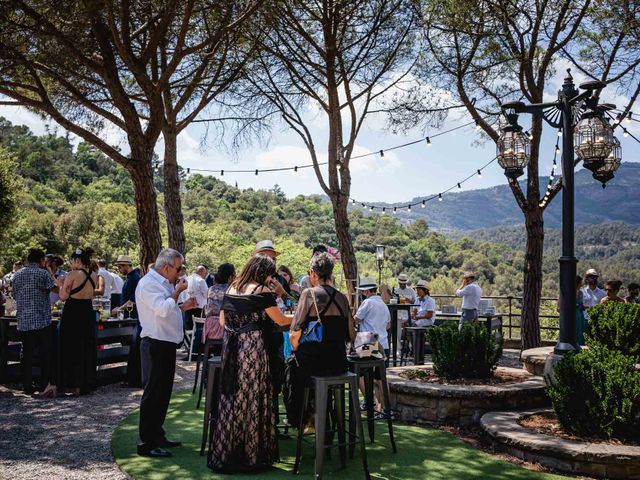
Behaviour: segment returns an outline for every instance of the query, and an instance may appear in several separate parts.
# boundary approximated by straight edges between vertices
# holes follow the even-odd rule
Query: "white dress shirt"
[[[584,286],[581,290],[583,294],[583,304],[585,308],[592,307],[600,303],[601,299],[606,297],[606,292],[598,287],[592,290],[589,286]]]
[[[183,319],[181,310],[171,296],[175,290],[174,286],[163,276],[152,269],[138,282],[135,294],[138,317],[142,328],[141,337],[149,337],[153,339],[171,342],[178,344],[183,340]]]
[[[204,308],[207,302],[208,287],[206,283],[206,280],[196,273],[193,273],[191,276],[187,277],[188,287],[187,289],[188,295],[192,295],[196,300],[197,304],[197,308]]]
[[[112,275],[107,269],[103,268],[99,268],[98,275],[103,278],[105,287],[104,288],[104,293],[101,295],[109,299],[112,293],[113,293],[115,280]]]
[[[458,297],[462,297],[462,309],[477,309],[479,305],[482,295],[482,290],[476,282],[473,282],[460,289],[456,290],[456,294]]]
[[[122,294],[122,290],[124,283],[123,279],[117,274],[113,273],[111,273],[111,275],[113,279],[113,285],[112,294]]]
[[[360,327],[360,331],[365,332],[376,332],[379,336],[379,341],[383,349],[388,349],[389,345],[387,331],[388,325],[391,320],[389,309],[382,299],[379,295],[374,295],[364,300],[356,312],[356,318],[363,321]]]
[[[416,292],[413,288],[406,286],[405,288],[395,287],[393,293],[401,297],[402,297],[406,298],[410,300],[410,303],[414,303],[416,299],[417,296]]]
[[[435,319],[436,303],[434,299],[428,295],[426,295],[422,298],[418,298],[417,302],[419,305],[417,313],[419,317],[426,315],[430,310],[435,314],[429,319],[424,318],[420,318],[416,320],[414,322],[415,325],[421,327],[431,326],[434,325]]]

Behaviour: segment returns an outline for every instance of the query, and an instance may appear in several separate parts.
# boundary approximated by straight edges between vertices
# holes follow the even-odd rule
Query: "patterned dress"
[[[276,422],[272,401],[272,386],[268,355],[264,339],[264,329],[269,327],[270,321],[264,310],[277,304],[272,293],[244,295],[225,295],[222,306],[225,317],[225,329],[221,388],[217,416],[213,429],[213,442],[208,460],[209,467],[218,472],[229,473],[253,473],[270,468],[279,458],[276,430]]]

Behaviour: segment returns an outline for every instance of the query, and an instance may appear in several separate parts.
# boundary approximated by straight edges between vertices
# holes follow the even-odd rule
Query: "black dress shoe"
[[[156,458],[164,458],[171,457],[172,453],[167,450],[163,448],[158,447],[151,449],[147,448],[143,446],[138,446],[137,451],[138,455],[147,457]]]
[[[179,441],[172,441],[165,438],[159,442],[158,446],[164,448],[170,448],[179,447],[183,444]]]

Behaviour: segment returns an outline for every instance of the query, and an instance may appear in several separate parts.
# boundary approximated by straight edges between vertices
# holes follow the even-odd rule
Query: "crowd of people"
[[[128,255],[120,255],[115,262],[118,274],[109,270],[106,260],[93,261],[91,249],[76,249],[69,258],[69,271],[63,271],[64,259],[33,248],[28,253],[26,266],[17,261],[3,282],[15,300],[18,329],[22,342],[22,375],[24,392],[40,391],[43,396],[56,396],[61,388],[74,395],[86,394],[94,387],[96,351],[94,337],[96,314],[92,301],[96,296],[109,299],[112,316],[138,320],[131,339],[127,385],[144,388],[140,409],[138,455],[166,458],[180,442],[169,439],[163,427],[172,392],[177,350],[185,342],[185,333],[194,329],[194,318],[204,318],[202,329],[190,341],[224,340],[214,353],[222,355],[223,364],[217,417],[213,426],[213,442],[207,465],[217,472],[256,472],[270,467],[278,458],[279,397],[283,393],[289,424],[306,429],[314,429],[314,408],[303,404],[303,393],[313,375],[340,375],[348,370],[349,345],[352,349],[358,331],[375,334],[382,358],[389,357],[390,310],[385,300],[417,305],[401,323],[427,327],[435,324],[436,303],[425,280],[417,281],[413,289],[406,274],[397,275],[398,286],[387,293],[371,278],[361,278],[356,288],[360,295],[357,307],[336,287],[334,274],[335,256],[322,244],[314,248],[307,273],[299,282],[287,266],[276,264],[279,253],[271,240],[258,243],[251,257],[238,273],[231,263],[221,263],[212,274],[207,265],[197,265],[188,276],[183,255],[172,249],[163,250],[144,275]],[[626,297],[620,296],[621,282],[609,281],[600,290],[597,271],[590,269],[577,280],[577,340],[583,344],[589,306],[607,302],[637,303],[640,287],[635,283],[628,284]],[[482,291],[473,272],[466,272],[455,294],[463,300],[459,325],[477,320]],[[40,384],[33,386],[31,373],[36,346],[41,367]],[[57,331],[52,325],[52,305],[65,302]],[[322,325],[322,336],[312,336],[311,329],[314,324]]]

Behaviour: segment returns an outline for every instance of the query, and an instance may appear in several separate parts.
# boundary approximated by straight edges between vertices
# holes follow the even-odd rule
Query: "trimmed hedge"
[[[502,352],[502,338],[489,333],[484,324],[479,322],[465,323],[459,332],[457,323],[447,322],[443,325],[431,328],[427,332],[432,351],[432,357],[435,374],[446,379],[465,378],[486,378],[491,376],[496,367]]]
[[[602,346],[622,353],[640,361],[640,304],[627,304],[616,302],[609,302],[591,307],[588,312],[590,317],[585,335],[587,345],[594,347]]]
[[[560,424],[565,430],[581,436],[605,438],[629,439],[640,440],[640,372],[634,369],[634,359],[619,352],[602,347],[592,347],[577,353],[568,353],[555,367],[556,383],[547,389]]]

